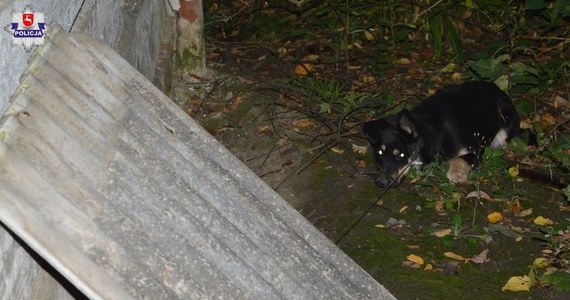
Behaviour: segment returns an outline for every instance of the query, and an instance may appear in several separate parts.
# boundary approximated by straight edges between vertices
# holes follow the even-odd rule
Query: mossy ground
[[[483,178],[479,188],[489,194],[493,201],[463,197],[476,188],[475,184],[454,186],[454,193],[462,195],[459,203],[440,190],[437,185],[421,185],[421,178],[414,184],[409,183],[410,179],[398,187],[391,189],[379,198],[383,191],[375,186],[365,170],[355,169],[350,159],[364,160],[369,172],[373,167],[366,154],[347,157],[346,153],[329,150],[322,152],[303,133],[315,131],[314,127],[294,128],[290,123],[300,115],[282,108],[273,111],[267,108],[274,103],[273,93],[253,91],[234,82],[216,90],[217,96],[211,96],[204,102],[189,104],[192,98],[181,89],[175,90],[174,98],[225,145],[285,198],[293,206],[368,272],[400,299],[554,299],[570,295],[547,288],[535,288],[529,293],[502,292],[501,288],[511,276],[526,275],[534,259],[540,256],[545,244],[533,238],[540,235],[532,219],[540,214],[562,223],[569,213],[560,211],[563,200],[559,190],[524,179],[514,185],[513,179]],[[503,212],[506,226],[520,229],[516,233],[521,239],[490,231],[486,215],[496,211]],[[476,255],[489,248],[488,262],[481,264],[459,262],[444,256],[444,252],[452,252],[468,258]],[[437,271],[402,266],[409,254],[421,256],[427,264],[432,264]],[[512,199],[517,199],[522,209],[533,208],[533,215],[518,218],[509,210]],[[457,237],[437,238],[430,233],[442,228],[457,228]],[[402,224],[383,228],[390,218],[399,219]],[[453,224],[457,214],[461,217],[461,227]],[[354,144],[365,145],[362,139],[353,139]],[[362,214],[366,214],[358,224],[353,224]],[[442,206],[433,204],[441,199]]]

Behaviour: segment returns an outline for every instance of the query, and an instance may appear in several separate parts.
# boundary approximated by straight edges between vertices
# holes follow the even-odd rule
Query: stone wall
[[[95,0],[45,0],[32,2],[31,7],[35,12],[41,12],[45,14],[47,23],[56,22],[69,32],[83,32],[103,41],[114,49],[149,79],[153,78],[159,47],[161,30],[164,25],[168,3],[164,1],[148,0],[99,1]],[[0,113],[4,112],[12,94],[18,85],[19,78],[26,67],[31,53],[27,52],[20,46],[11,46],[12,38],[8,30],[1,30],[0,35],[0,102]],[[6,29],[11,22],[12,11],[20,15],[26,5],[30,5],[30,1],[14,0],[0,3],[0,18],[2,27]]]

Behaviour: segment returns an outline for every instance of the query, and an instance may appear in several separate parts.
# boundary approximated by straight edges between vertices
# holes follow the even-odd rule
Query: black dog
[[[404,109],[397,114],[381,119],[365,122],[362,130],[372,146],[374,158],[381,171],[374,182],[380,187],[397,186],[411,166],[418,166],[432,161],[438,156],[449,163],[447,178],[452,182],[466,182],[470,170],[479,160],[482,150],[485,146],[502,147],[513,137],[518,134],[520,117],[508,96],[493,84],[481,81],[475,81],[444,87],[423,101],[410,111]]]

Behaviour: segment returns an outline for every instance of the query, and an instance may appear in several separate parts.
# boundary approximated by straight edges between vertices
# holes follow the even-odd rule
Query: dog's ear
[[[417,133],[416,123],[410,113],[405,107],[398,115],[398,122],[400,129],[414,137],[418,137],[418,131]]]
[[[384,125],[385,121],[383,120],[371,120],[373,121],[368,121],[363,124],[362,128],[362,132],[365,138],[367,138],[371,144],[375,144],[377,142],[380,135],[381,130]]]

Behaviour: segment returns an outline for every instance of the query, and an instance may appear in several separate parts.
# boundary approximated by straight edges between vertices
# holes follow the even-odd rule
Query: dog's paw
[[[457,183],[464,183],[468,181],[468,175],[471,168],[469,164],[464,160],[460,158],[454,158],[449,161],[449,168],[447,173],[447,177],[450,182]]]

